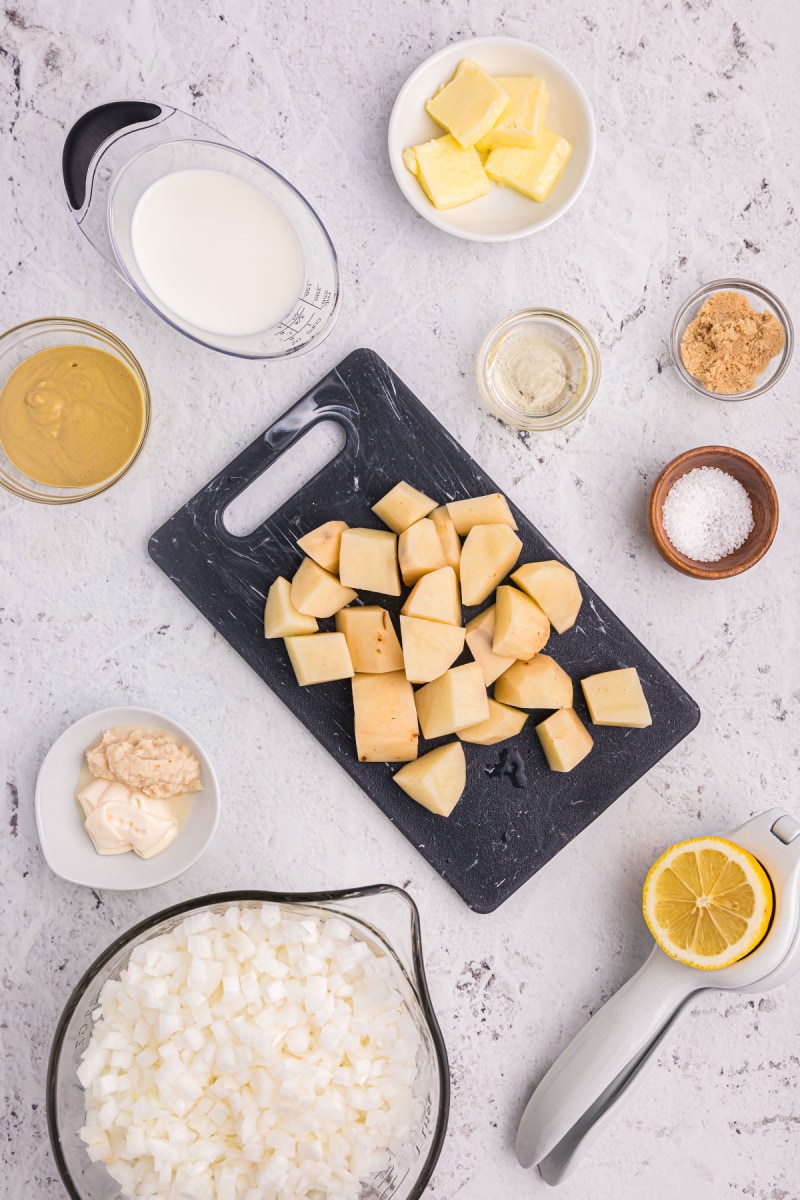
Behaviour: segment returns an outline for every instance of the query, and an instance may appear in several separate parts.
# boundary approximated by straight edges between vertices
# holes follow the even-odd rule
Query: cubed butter
[[[503,115],[509,104],[509,97],[505,89],[478,64],[465,59],[459,65],[451,80],[440,87],[426,105],[429,115],[440,125],[447,130],[462,147],[471,147],[491,129]]]
[[[414,173],[428,198],[437,209],[443,210],[456,207],[486,195],[490,189],[490,182],[486,175],[479,155],[473,147],[463,148],[450,134],[413,147],[417,169]]]
[[[509,105],[495,126],[476,143],[476,148],[481,154],[500,146],[509,147],[534,148],[543,130],[549,99],[548,88],[541,77],[496,77],[496,81],[509,95]]]
[[[592,722],[599,725],[638,728],[644,728],[652,725],[652,718],[636,667],[631,667],[599,673],[583,679],[581,684]]]
[[[549,766],[553,771],[565,773],[570,771],[588,755],[593,746],[593,739],[581,722],[573,708],[557,710],[535,728]]]
[[[485,165],[485,173],[498,184],[508,186],[541,203],[547,199],[565,168],[572,153],[572,146],[568,140],[548,129],[543,129],[536,148],[527,149],[512,147],[498,147],[491,151]]]

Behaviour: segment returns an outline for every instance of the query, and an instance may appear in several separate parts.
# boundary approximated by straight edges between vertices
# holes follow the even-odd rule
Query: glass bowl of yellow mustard
[[[120,479],[130,468],[142,449],[150,423],[150,394],[143,371],[133,354],[115,335],[95,324],[74,318],[52,317],[29,321],[0,334],[0,486],[25,499],[48,504],[73,503],[99,494]]]

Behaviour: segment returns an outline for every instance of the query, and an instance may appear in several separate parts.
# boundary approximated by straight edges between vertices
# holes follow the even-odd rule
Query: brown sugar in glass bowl
[[[691,295],[677,313],[672,329],[671,352],[677,373],[693,390],[705,396],[724,401],[741,401],[760,395],[772,388],[784,374],[792,357],[794,337],[791,319],[781,301],[764,287],[743,279],[721,279],[706,284]],[[699,313],[705,304],[704,317],[698,322]],[[747,319],[748,308],[753,321]]]
[[[779,516],[778,497],[772,480],[761,465],[741,451],[726,446],[705,446],[686,451],[666,465],[657,478],[650,494],[647,513],[648,529],[656,548],[672,567],[693,578],[714,580],[728,578],[746,571],[761,559],[770,547],[777,531]],[[669,540],[664,526],[663,513],[664,501],[677,480],[700,466],[717,468],[736,478],[748,493],[752,508],[754,527],[744,543],[737,550],[714,562],[701,562],[690,558],[676,549]]]

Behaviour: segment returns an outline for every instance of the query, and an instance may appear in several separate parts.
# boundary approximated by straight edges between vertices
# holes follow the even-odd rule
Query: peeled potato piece
[[[264,633],[266,638],[281,638],[295,635],[312,634],[318,630],[317,620],[312,616],[303,614],[292,605],[290,596],[291,588],[289,582],[283,577],[278,577],[270,587],[267,597],[264,614]]]
[[[458,534],[445,504],[431,511],[430,518],[436,527],[447,565],[453,568],[458,576],[460,563],[461,545]]]
[[[425,738],[432,739],[452,733],[487,719],[489,715],[488,700],[480,667],[475,662],[450,669],[437,679],[418,690],[414,695],[421,728]]]
[[[452,742],[432,750],[415,761],[401,768],[394,776],[394,781],[415,801],[433,813],[446,817],[450,815],[464,791],[466,780],[466,763],[463,749],[459,742]]]
[[[402,671],[383,674],[358,674],[352,680],[355,737],[357,754],[360,762],[404,762],[417,759],[419,729],[413,688]]]
[[[403,582],[408,586],[415,584],[423,575],[446,566],[445,556],[434,524],[429,518],[423,518],[410,526],[398,536],[398,559]]]
[[[298,683],[304,686],[352,677],[354,672],[346,640],[343,634],[336,632],[287,637],[284,640]]]
[[[482,603],[509,572],[516,562],[522,549],[522,542],[508,525],[503,524],[475,525],[470,531],[462,547],[460,574],[463,604],[471,606]]]
[[[401,609],[403,615],[460,626],[462,618],[459,587],[455,570],[450,566],[446,566],[422,576],[414,586]]]
[[[492,605],[469,621],[466,626],[466,642],[476,662],[480,665],[484,675],[484,681],[487,688],[515,662],[514,658],[494,654],[492,647],[494,637],[496,605]]]
[[[343,531],[341,538],[339,573],[341,582],[347,586],[364,590],[396,596],[402,594],[397,559],[397,535],[391,532],[366,528],[352,528]]]
[[[504,524],[516,531],[517,526],[505,497],[498,493],[451,502],[446,506],[457,533],[461,536],[466,536],[475,525],[493,525]]]
[[[557,710],[535,728],[550,768],[557,772],[569,772],[587,756],[593,747],[593,739],[572,708]]]
[[[582,598],[575,573],[563,564],[555,560],[523,564],[512,575],[512,581],[538,604],[559,634],[563,633],[574,625],[582,605]]]
[[[411,525],[428,515],[436,506],[436,502],[406,482],[402,480],[373,506],[372,510],[390,529],[399,534]]]
[[[326,571],[310,558],[305,558],[291,580],[290,599],[293,606],[302,613],[319,618],[330,617],[357,597],[357,593],[349,586],[343,586],[335,576]]]
[[[404,669],[403,653],[388,611],[380,606],[345,607],[336,614],[336,630],[345,635],[354,669],[358,673],[384,673]]]
[[[494,690],[495,699],[522,709],[565,709],[573,706],[573,684],[569,676],[558,663],[544,653],[538,653],[529,662],[517,662],[498,678]]]
[[[581,685],[593,724],[621,727],[644,728],[652,725],[652,718],[636,667],[631,667],[594,674],[582,680]]]
[[[342,532],[349,527],[347,523],[339,520],[331,520],[316,528],[299,539],[297,544],[304,553],[326,570],[334,574],[338,573],[341,536]]]
[[[473,744],[492,745],[518,735],[528,719],[528,714],[489,698],[489,717],[485,720],[458,731],[459,739]]]
[[[538,605],[520,590],[506,585],[497,588],[496,597],[495,628],[492,647],[495,654],[526,661],[538,653],[547,642],[550,632],[549,620]]]
[[[403,653],[406,677],[413,683],[427,683],[437,678],[450,668],[463,650],[465,635],[464,627],[401,615],[400,620]]]

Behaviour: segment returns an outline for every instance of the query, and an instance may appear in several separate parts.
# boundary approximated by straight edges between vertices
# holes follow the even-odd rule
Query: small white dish
[[[35,791],[35,808],[37,827],[45,859],[52,870],[67,881],[98,889],[131,890],[154,887],[172,880],[193,865],[207,848],[217,828],[220,808],[219,787],[213,767],[202,746],[180,725],[159,713],[145,709],[124,707],[101,710],[84,717],[65,730],[51,747],[40,768]],[[190,815],[174,842],[162,853],[146,861],[132,852],[107,856],[98,855],[84,827],[75,794],[85,751],[105,730],[118,725],[137,725],[166,730],[188,746],[200,761],[203,790],[194,796]]]
[[[486,242],[504,242],[526,237],[554,223],[572,206],[587,182],[595,156],[596,138],[594,115],[586,93],[572,72],[550,53],[526,41],[508,37],[484,37],[454,42],[427,59],[413,72],[399,92],[390,118],[388,135],[389,155],[394,176],[403,194],[419,214],[439,229],[467,240]],[[488,195],[455,209],[436,210],[402,160],[403,149],[442,135],[444,131],[428,116],[424,105],[441,84],[448,81],[463,58],[476,61],[493,75],[541,75],[545,80],[551,97],[545,124],[568,139],[574,147],[571,159],[549,198],[540,204],[509,188],[493,185]]]

